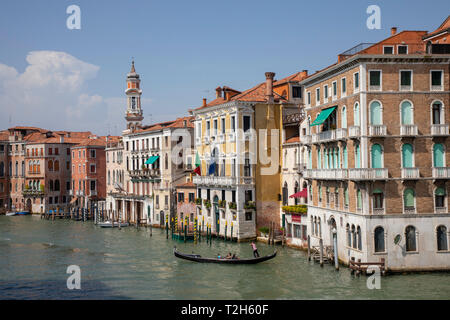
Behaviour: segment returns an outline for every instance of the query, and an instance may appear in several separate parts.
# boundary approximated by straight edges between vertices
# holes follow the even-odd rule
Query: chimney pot
[[[203,107],[207,106],[207,99],[205,98],[203,98]]]
[[[222,96],[222,89],[220,86],[216,88],[216,99],[221,98]]]
[[[268,102],[273,102],[273,82],[275,75],[275,73],[273,72],[267,72],[265,73],[266,79],[266,96],[268,100]]]
[[[397,32],[397,27],[392,27],[391,30],[391,36],[396,34]]]

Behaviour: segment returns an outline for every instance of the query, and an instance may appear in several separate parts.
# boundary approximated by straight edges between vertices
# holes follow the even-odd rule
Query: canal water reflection
[[[238,265],[234,266],[196,263],[174,258],[172,251],[175,244],[181,252],[193,252],[212,257],[218,254],[236,253],[240,257],[252,257],[252,250],[248,243],[235,243],[216,241],[210,247],[204,240],[199,244],[175,242],[167,239],[163,230],[154,228],[152,238],[148,228],[101,229],[90,222],[76,222],[64,220],[53,221],[41,220],[37,216],[15,217],[0,216],[0,299],[237,299],[450,299],[450,273],[436,273],[388,276],[381,279],[381,290],[368,290],[366,284],[366,277],[353,277],[346,267],[337,272],[330,266],[321,267],[307,260],[304,252],[291,249],[258,244],[260,255],[270,254],[276,248],[278,253],[275,259],[256,265]],[[81,290],[68,290],[66,286],[68,265],[78,265],[81,269]]]

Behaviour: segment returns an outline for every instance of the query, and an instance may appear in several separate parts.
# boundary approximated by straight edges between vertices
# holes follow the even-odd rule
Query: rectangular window
[[[155,200],[156,205],[159,206],[159,195],[156,195]]]
[[[91,158],[96,158],[96,150],[90,150],[90,154]]]
[[[327,100],[328,100],[328,96],[329,90],[328,85],[325,85],[324,88],[324,99]]]
[[[311,93],[309,92],[307,92],[307,105],[311,105]]]
[[[250,116],[243,116],[243,128],[244,132],[248,131],[250,129],[251,125]]]
[[[383,49],[383,53],[386,54],[393,54],[394,52],[394,47],[392,46],[384,46]]]
[[[293,86],[292,89],[292,97],[295,98],[302,98],[301,93],[301,87],[299,86]]]
[[[400,90],[411,90],[412,88],[412,71],[400,71]]]
[[[184,193],[180,193],[182,192],[178,193],[178,202],[180,203],[184,202]]]
[[[252,221],[252,211],[247,211],[245,214],[245,220],[248,221]]]
[[[443,85],[442,87],[443,81],[443,72],[441,71],[431,71],[431,90],[443,90]]]
[[[231,127],[232,131],[235,131],[236,129],[235,116],[232,116],[231,119]]]
[[[355,91],[359,90],[359,74],[358,72],[354,74],[354,89]]]
[[[96,182],[95,180],[91,180],[90,183],[90,189],[91,191],[95,191],[96,189]]]
[[[195,201],[195,193],[189,193],[189,202],[192,203]]]
[[[399,54],[408,54],[408,46],[406,45],[399,45],[397,48],[398,55]]]
[[[370,90],[381,90],[381,71],[377,70],[372,70],[370,71],[369,72],[369,82]]]
[[[342,96],[345,96],[346,94],[346,78],[342,78],[341,81],[341,87],[342,93],[341,91]]]
[[[225,118],[222,118],[221,121],[221,130],[222,134],[225,134]]]
[[[213,134],[216,135],[217,135],[218,125],[218,121],[216,118],[213,122],[213,127],[214,125],[213,130],[214,128]]]
[[[96,165],[95,164],[91,164],[90,167],[90,171],[91,173],[95,173],[96,171]]]
[[[250,177],[251,175],[251,170],[250,159],[246,158],[248,159],[245,159],[244,170],[244,176],[246,177]]]
[[[51,148],[49,148],[48,153],[50,155],[54,154],[53,153],[53,149]]]
[[[332,84],[332,93],[333,99],[336,99],[337,95],[337,81],[334,81]]]
[[[316,88],[316,104],[320,104],[320,88]]]
[[[206,135],[209,136],[210,136],[210,121],[206,121]]]
[[[167,206],[169,202],[168,199],[169,201],[169,196],[167,195],[165,195],[165,205]]]

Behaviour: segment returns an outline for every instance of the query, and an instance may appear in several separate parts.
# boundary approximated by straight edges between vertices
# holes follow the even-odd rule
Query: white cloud
[[[4,129],[10,126],[9,117],[13,118],[11,125],[23,125],[38,126],[51,129],[88,130],[100,134],[106,134],[108,124],[124,124],[125,98],[105,98],[96,94],[92,95],[86,94],[87,82],[95,78],[100,68],[94,65],[82,61],[65,52],[47,51],[36,51],[28,53],[26,60],[29,64],[23,73],[19,73],[15,68],[0,63],[0,128]]]

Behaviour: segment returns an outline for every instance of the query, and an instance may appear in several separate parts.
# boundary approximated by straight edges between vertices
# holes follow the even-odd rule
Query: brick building
[[[339,259],[347,263],[351,257],[365,261],[376,261],[385,257],[389,270],[448,269],[450,265],[448,251],[450,220],[448,209],[450,145],[449,134],[449,74],[450,52],[439,46],[440,53],[435,53],[437,47],[424,41],[429,33],[425,31],[405,31],[397,33],[397,28],[392,28],[390,37],[378,43],[359,45],[338,56],[338,62],[302,80],[306,117],[300,131],[304,153],[301,158],[307,159],[307,169],[303,171],[303,177],[309,181],[308,191],[308,231],[313,245],[318,245],[319,239],[323,239],[325,245],[332,245],[334,228],[337,232]]]

